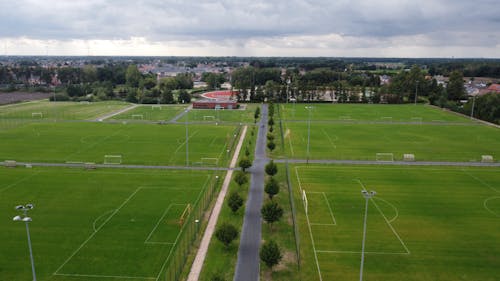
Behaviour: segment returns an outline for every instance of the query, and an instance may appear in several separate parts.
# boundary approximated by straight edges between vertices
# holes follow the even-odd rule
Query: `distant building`
[[[500,84],[491,84],[490,86],[485,89],[481,89],[479,92],[479,95],[483,95],[489,93],[500,93]]]

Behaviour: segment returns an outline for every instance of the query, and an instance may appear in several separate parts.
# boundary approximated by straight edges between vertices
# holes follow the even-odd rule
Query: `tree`
[[[278,171],[277,166],[273,161],[272,159],[265,167],[265,171],[269,176],[273,176],[277,174]]]
[[[259,117],[260,113],[260,107],[257,107],[254,114],[254,118],[256,121]]]
[[[267,139],[270,141],[273,141],[275,138],[273,134],[272,133],[268,133],[267,135]]]
[[[270,225],[270,226],[272,230],[272,224],[277,221],[278,221],[282,218],[283,214],[283,210],[280,205],[276,202],[272,201],[269,201],[265,203],[261,209],[261,213],[264,220]]]
[[[242,205],[243,207],[243,198],[237,193],[239,192],[233,191],[229,196],[228,201],[228,205],[234,214]]]
[[[268,195],[271,200],[274,198],[272,197],[279,193],[279,189],[280,189],[278,181],[273,178],[275,177],[270,177],[268,181],[266,182],[265,187],[265,191]]]
[[[240,187],[244,184],[248,182],[248,179],[246,173],[242,171],[236,171],[234,178],[234,180]]]
[[[269,118],[268,123],[269,126],[273,126],[275,124],[273,118],[271,118],[273,117]]]
[[[233,240],[237,238],[238,234],[238,230],[232,224],[226,223],[222,223],[217,229],[215,233],[216,236],[218,240],[224,244],[226,248],[228,247]]]
[[[247,168],[251,167],[252,165],[252,163],[248,157],[243,157],[239,162],[239,166],[240,166],[243,172],[245,172]]]
[[[464,87],[463,76],[461,72],[457,71],[453,71],[450,75],[448,84],[446,88],[447,96],[448,94],[448,99],[452,101],[458,101],[462,99],[466,96],[466,92]]]
[[[271,152],[275,149],[276,145],[273,141],[269,141],[268,140],[267,145],[268,148]]]
[[[210,281],[226,281],[225,277],[223,276],[225,275],[219,272],[218,272],[216,273],[215,273],[211,276]]]
[[[178,96],[179,103],[189,103],[191,101],[191,97],[189,93],[185,90],[180,90],[179,97]]]
[[[132,65],[132,64],[127,67],[125,78],[126,78],[126,84],[130,87],[135,87],[135,88],[139,87],[139,84],[142,79],[142,76],[137,67],[137,65]]]
[[[272,267],[276,265],[281,261],[282,257],[281,251],[277,243],[273,240],[269,240],[262,245],[260,252],[260,258],[272,271]]]

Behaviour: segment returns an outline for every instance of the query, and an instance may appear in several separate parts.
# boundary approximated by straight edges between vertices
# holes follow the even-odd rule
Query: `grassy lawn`
[[[30,123],[23,126],[0,132],[2,143],[0,147],[0,160],[13,159],[19,161],[42,162],[88,162],[103,163],[105,155],[122,155],[122,164],[175,165],[186,165],[186,148],[185,140],[186,132],[185,125],[125,124],[92,123],[88,122],[66,123]],[[214,158],[219,159],[218,165],[223,165],[227,159],[226,152],[226,146],[234,136],[235,126],[217,126],[189,125],[189,159],[190,165],[212,165],[202,158]]]
[[[114,276],[113,280],[129,280],[136,277],[141,280],[160,276],[168,261],[173,245],[177,241],[181,228],[178,220],[188,204],[195,205],[202,196],[212,176],[211,172],[195,171],[127,170],[101,170],[87,171],[79,169],[50,168],[16,169],[0,168],[0,211],[6,217],[0,221],[0,250],[0,280],[27,280],[31,278],[25,228],[21,223],[14,223],[10,218],[18,214],[13,207],[19,204],[33,203],[36,207],[28,213],[33,219],[30,228],[38,280],[103,280],[107,280],[108,276]]]
[[[499,275],[500,251],[500,225],[498,221],[500,214],[500,169],[490,168],[404,167],[381,167],[310,165],[294,167],[292,177],[300,227],[302,268],[300,280],[330,280],[358,280],[359,276],[365,200],[360,191],[364,188],[378,192],[369,202],[365,254],[364,280],[497,280]],[[308,200],[308,212],[306,216],[301,198],[302,189],[306,192]]]
[[[394,160],[402,160],[403,154],[408,153],[414,154],[417,161],[481,161],[481,155],[493,155],[495,159],[500,157],[500,130],[483,125],[462,126],[452,125],[378,124],[330,124],[318,122],[311,122],[310,133],[310,159],[376,160],[376,153],[394,153]],[[305,159],[307,155],[307,135],[308,127],[307,122],[285,122],[285,142],[286,152],[289,157]]]
[[[342,121],[345,120],[368,121],[403,122],[449,122],[472,123],[471,119],[460,116],[426,105],[414,105],[410,104],[398,105],[362,104],[310,104],[298,103],[296,104],[280,104],[283,119],[288,120],[308,120],[309,116],[309,110],[305,107],[313,107],[310,111],[311,120],[317,121],[322,120]]]
[[[40,101],[30,102],[4,106],[0,106],[0,120],[19,119],[26,119],[34,121],[55,120],[92,120],[108,113],[116,111],[125,108],[130,105],[129,103],[113,101],[86,103],[72,102],[51,102],[44,100]]]
[[[138,120],[161,121],[169,121],[188,107],[184,105],[142,105],[118,115],[112,117],[111,120]]]

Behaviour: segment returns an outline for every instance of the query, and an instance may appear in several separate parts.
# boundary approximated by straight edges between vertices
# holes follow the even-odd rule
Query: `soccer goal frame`
[[[191,205],[189,202],[183,212],[179,218],[179,225],[182,226],[187,219],[191,213],[192,210]]]
[[[212,166],[217,166],[219,162],[219,158],[210,158],[206,157],[208,158],[203,158],[199,159],[201,160],[200,162],[203,167],[203,165]]]
[[[411,120],[412,122],[418,124],[422,124],[423,120],[423,118],[421,117],[412,117]]]
[[[153,111],[155,109],[162,110],[162,106],[160,105],[152,105],[151,108]]]
[[[122,164],[122,155],[105,155],[104,158],[104,164],[117,165]]]
[[[392,153],[376,153],[376,161],[379,162],[394,162],[394,154]]]
[[[492,155],[482,155],[481,158],[481,162],[484,163],[493,163],[494,161],[494,159]]]
[[[393,117],[389,116],[383,116],[385,117],[381,117],[381,121],[387,122],[391,122],[393,121]]]
[[[413,154],[403,154],[403,161],[411,162],[415,161],[415,155]]]
[[[43,113],[41,112],[32,112],[31,115],[32,119],[33,118],[37,117],[41,119],[42,117],[43,119]]]
[[[134,120],[143,120],[144,118],[143,114],[134,114],[130,116],[132,117],[131,118]]]
[[[84,104],[88,105],[92,103],[89,101],[80,101],[79,104]]]
[[[308,200],[305,190],[302,190],[302,199],[306,215],[307,213],[308,215]]]
[[[211,115],[206,115],[208,116],[203,116],[203,120],[205,121],[210,120],[210,121],[214,121],[216,120],[215,116]]]

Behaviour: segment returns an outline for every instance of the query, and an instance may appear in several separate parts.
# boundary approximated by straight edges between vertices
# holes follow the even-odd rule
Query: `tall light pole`
[[[369,191],[363,190],[361,191],[365,199],[365,208],[364,221],[363,232],[362,247],[361,256],[360,275],[360,281],[364,280],[363,279],[364,256],[365,252],[365,246],[366,232],[368,204],[369,199],[370,199],[377,193],[374,191]]]
[[[188,144],[189,140],[188,123],[188,117],[189,111],[187,108],[185,111],[186,113],[185,129],[186,137],[185,135],[186,141],[186,166],[189,166],[189,151]]]
[[[307,144],[306,161],[307,165],[310,157],[310,130],[311,114],[311,110],[315,107],[311,106],[307,106],[305,107],[308,111],[308,131]]]
[[[473,119],[474,113],[475,101],[476,95],[473,95],[473,101],[472,108],[471,112],[470,119]]]
[[[28,204],[24,205],[19,205],[14,208],[17,210],[19,210],[23,212],[22,216],[18,215],[13,218],[13,221],[20,222],[25,222],[27,235],[29,249],[31,265],[33,278],[33,281],[36,281],[36,277],[34,261],[32,250],[30,235],[28,223],[32,221],[31,217],[27,217],[27,211],[28,211],[34,208],[33,204]]]
[[[417,105],[417,101],[418,87],[419,82],[417,79],[416,84],[415,91],[415,95],[414,104]]]
[[[286,104],[288,104],[289,98],[289,87],[291,80],[290,82],[290,78],[288,78],[286,82],[287,84],[286,92],[287,98],[286,96],[287,101],[286,99]]]

